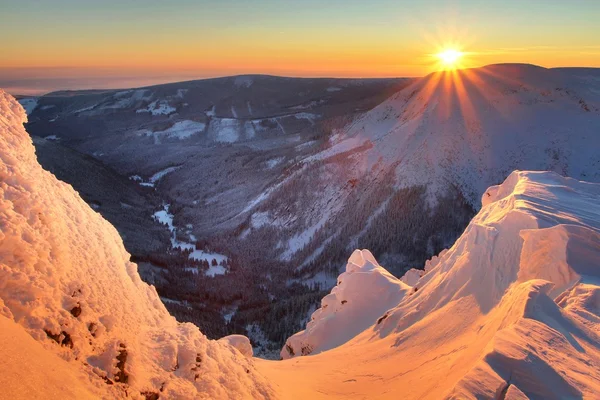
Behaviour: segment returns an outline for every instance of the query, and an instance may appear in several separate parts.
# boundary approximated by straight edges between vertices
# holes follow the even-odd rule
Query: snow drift
[[[306,329],[287,339],[286,343],[281,352],[282,359],[303,355],[314,354],[336,347],[344,343],[374,324],[377,317],[396,305],[412,288],[400,281],[379,265],[371,253],[367,250],[355,250],[348,261],[345,272],[338,277],[336,286],[332,289],[331,293],[322,299],[321,307],[313,313]]]
[[[246,345],[238,340],[210,341],[193,324],[181,324],[169,315],[153,287],[142,282],[116,230],[81,199],[71,186],[59,181],[37,163],[31,140],[23,128],[26,117],[22,108],[11,96],[0,90],[0,310],[3,339],[10,342],[2,344],[0,384],[6,397],[17,398],[43,391],[47,398],[118,398],[122,397],[145,398],[268,398],[273,394],[268,382],[255,372],[252,359],[241,354],[235,347],[248,351]],[[56,370],[39,374],[50,363]],[[22,386],[33,386],[29,393]],[[31,368],[26,374],[20,368]],[[17,363],[14,359],[26,356]],[[15,332],[7,338],[6,332]]]
[[[583,182],[548,172],[513,172],[502,185],[489,188],[482,197],[483,207],[453,247],[431,260],[420,277],[412,270],[408,281],[415,287],[387,312],[371,316],[371,326],[343,345],[313,356],[293,358],[293,363],[281,362],[275,371],[269,362],[261,364],[260,369],[279,382],[284,397],[294,398],[300,389],[304,394],[317,393],[314,397],[425,398],[437,399],[516,398],[549,399],[572,398],[596,398],[600,388],[600,185]],[[289,339],[295,345],[298,336],[316,348],[332,339],[319,331],[320,323],[330,331],[345,333],[345,320],[324,319],[310,322],[307,330]],[[292,373],[303,377],[307,387],[290,389]],[[347,292],[345,298],[350,305],[361,298],[363,291]]]

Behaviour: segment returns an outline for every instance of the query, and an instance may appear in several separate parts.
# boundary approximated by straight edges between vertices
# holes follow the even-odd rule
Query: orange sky
[[[436,69],[436,60],[430,55],[450,46],[466,52],[462,65],[466,67],[503,62],[524,62],[548,67],[561,66],[600,66],[600,1],[591,0],[555,1],[469,0],[433,1],[374,0],[370,2],[347,0],[316,1],[266,0],[245,1],[237,0],[180,0],[167,2],[152,0],[85,2],[70,0],[48,2],[23,0],[0,5],[0,35],[7,40],[1,41],[0,85],[7,86],[24,80],[77,79],[83,84],[92,84],[96,78],[110,79],[132,77],[154,81],[255,73],[295,76],[381,77],[386,76],[422,76]]]

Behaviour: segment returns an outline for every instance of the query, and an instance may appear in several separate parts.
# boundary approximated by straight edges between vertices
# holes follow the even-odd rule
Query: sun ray
[[[448,69],[452,70],[457,69],[460,63],[461,58],[463,57],[464,53],[460,51],[455,49],[450,48],[442,51],[437,54],[436,55],[444,69]]]

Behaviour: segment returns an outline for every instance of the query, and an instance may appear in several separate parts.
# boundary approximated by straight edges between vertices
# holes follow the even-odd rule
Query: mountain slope
[[[78,192],[81,197],[105,218],[118,229],[129,253],[135,256],[142,256],[154,251],[165,251],[169,235],[163,227],[148,217],[161,205],[160,200],[151,188],[141,186],[135,182],[118,174],[98,160],[88,155],[83,154],[63,145],[55,140],[49,140],[33,136],[32,140],[35,147],[37,159],[43,168],[54,174],[58,179],[69,182]]]
[[[37,163],[31,140],[22,126],[26,119],[23,109],[10,95],[0,90],[0,237],[0,311],[3,317],[2,324],[16,333],[14,346],[31,341],[23,337],[23,329],[40,344],[33,347],[27,355],[36,357],[28,362],[34,372],[59,357],[65,360],[58,367],[67,373],[64,378],[77,375],[94,397],[118,398],[131,396],[138,398],[151,396],[215,398],[270,397],[272,392],[268,383],[256,373],[252,361],[226,342],[209,341],[193,324],[180,324],[168,313],[153,287],[142,282],[116,230],[81,199],[71,186],[59,181]],[[48,374],[31,383],[50,386],[43,389],[58,396],[61,390],[54,374]],[[74,385],[71,397],[83,395],[82,386]],[[13,383],[10,387],[16,396],[21,389]]]
[[[600,185],[587,183],[546,172],[513,172],[501,186],[492,187],[483,195],[483,207],[456,243],[427,266],[424,275],[414,283],[413,290],[383,315],[371,315],[371,326],[346,344],[313,356],[301,357],[279,363],[260,362],[259,369],[279,384],[283,398],[294,398],[301,393],[316,398],[454,398],[458,399],[501,398],[519,392],[532,399],[595,398],[600,389],[600,285]],[[303,376],[304,385],[295,384],[292,376]],[[348,304],[358,300],[348,293]],[[361,291],[354,294],[360,300]]]
[[[361,153],[362,168],[367,170],[377,163],[397,164],[394,169],[400,186],[428,185],[430,191],[446,187],[449,183],[457,185],[474,206],[485,189],[492,184],[502,181],[513,169],[550,170],[563,174],[592,181],[600,181],[600,157],[594,149],[600,144],[599,126],[600,122],[600,70],[584,70],[585,76],[578,75],[578,69],[554,70],[529,65],[508,64],[495,65],[474,69],[434,73],[412,84],[358,119],[342,132],[333,147],[314,157],[323,159],[369,142],[370,147]]]
[[[330,294],[322,299],[320,308],[313,313],[307,325],[306,330],[302,331],[287,339],[285,346],[281,352],[281,358],[286,359],[296,356],[315,354],[340,346],[372,325],[374,315],[381,315],[389,309],[397,305],[400,300],[413,289],[393,276],[376,262],[372,254],[367,250],[355,250],[348,262],[345,272],[338,277],[337,284],[333,289]]]
[[[57,135],[65,146],[72,146],[95,157],[124,176],[139,176],[147,185],[155,174],[163,176],[154,183],[155,192],[168,206],[181,241],[196,239],[198,250],[223,254],[231,262],[226,275],[190,277],[187,255],[169,251],[167,264],[177,265],[169,273],[170,281],[156,286],[163,297],[191,303],[195,312],[210,315],[215,325],[222,326],[224,317],[230,318],[229,333],[242,333],[257,325],[267,337],[266,343],[278,353],[284,338],[297,331],[322,290],[330,290],[354,248],[368,248],[392,275],[399,277],[409,268],[423,269],[426,260],[454,243],[479,207],[479,199],[488,187],[502,182],[514,169],[547,170],[589,181],[600,182],[600,99],[600,69],[547,69],[529,65],[509,64],[436,74],[410,81],[298,80],[272,77],[234,78],[182,83],[128,91],[57,93],[39,98],[28,128],[36,135]],[[249,138],[244,127],[259,118],[264,129]],[[300,310],[282,320],[281,313],[287,309]],[[241,296],[252,306],[239,307]],[[229,142],[218,141],[218,137],[239,138]],[[150,255],[159,262],[164,253]],[[150,106],[154,112],[137,112]],[[206,334],[214,332],[203,325]]]

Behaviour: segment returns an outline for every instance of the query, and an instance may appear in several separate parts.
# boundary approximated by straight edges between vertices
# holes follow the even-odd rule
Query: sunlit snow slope
[[[600,182],[600,156],[597,150],[600,145],[600,75],[597,70],[580,68],[564,69],[550,69],[524,64],[499,64],[473,69],[433,73],[414,82],[356,120],[335,138],[333,146],[313,158],[321,160],[352,150],[362,152],[360,168],[367,170],[380,163],[394,165],[397,179],[401,186],[428,185],[430,193],[436,193],[449,185],[456,186],[474,206],[478,206],[479,197],[489,185],[503,181],[513,170],[550,170],[564,175],[595,182]]]
[[[135,264],[131,263],[116,230],[81,199],[71,186],[59,181],[37,163],[31,139],[22,126],[26,117],[23,109],[11,96],[0,90],[0,339],[0,398],[158,398],[268,398],[272,396],[270,385],[255,370],[252,359],[244,356],[236,347],[247,353],[247,347],[240,339],[209,341],[193,324],[180,324],[169,315],[154,289],[141,281]]]
[[[321,301],[321,306],[311,317],[306,329],[289,338],[281,352],[281,358],[286,359],[296,356],[314,354],[339,346],[352,338],[373,324],[373,316],[381,315],[389,309],[397,305],[400,301],[412,288],[399,280],[378,264],[372,254],[367,250],[355,250],[347,263],[346,272],[338,277],[336,287]]]
[[[369,326],[351,341],[330,351],[277,363],[261,362],[258,368],[278,384],[284,398],[373,398],[434,399],[446,398],[467,399],[516,399],[523,395],[533,399],[596,398],[600,390],[600,185],[581,182],[549,172],[513,172],[502,185],[489,188],[483,196],[481,209],[454,246],[427,264],[425,273],[419,278],[411,277],[412,290],[387,312],[372,316]],[[327,298],[340,292],[347,273],[341,276],[342,281],[324,301],[305,331],[289,339],[287,344],[295,346],[299,337],[316,348],[332,339],[321,334],[319,325],[337,333],[352,329],[352,322],[343,318],[344,308],[370,295],[370,303],[362,306],[376,309],[376,303],[386,304],[387,296],[372,296],[369,284],[345,294],[346,303],[329,312],[330,303]],[[352,255],[348,265],[359,255],[365,251]],[[297,376],[302,376],[302,384],[297,384]]]

